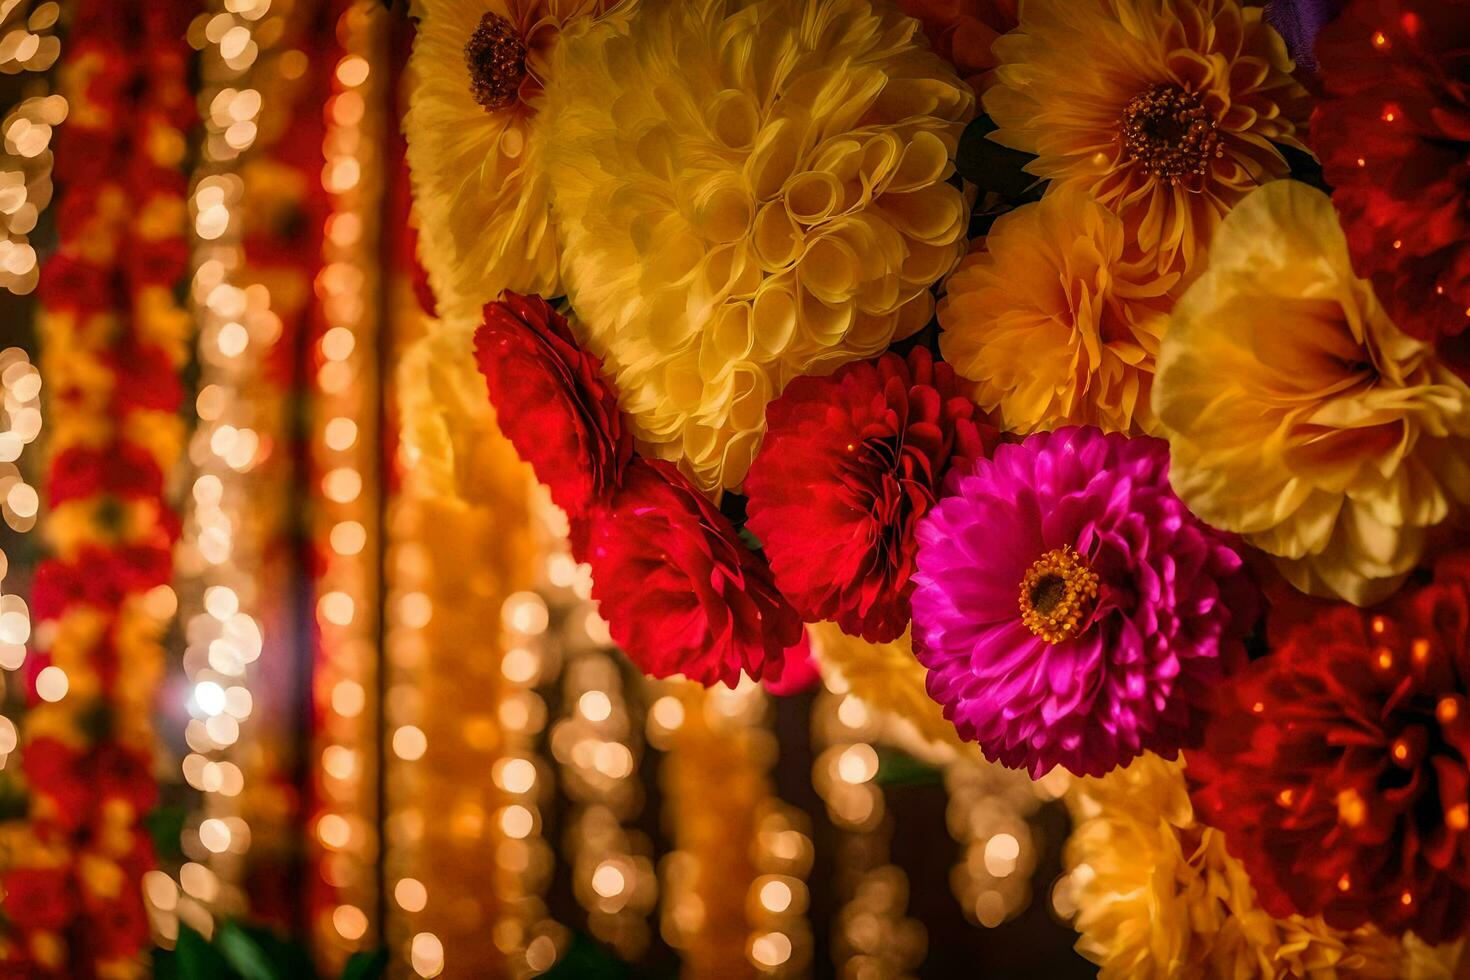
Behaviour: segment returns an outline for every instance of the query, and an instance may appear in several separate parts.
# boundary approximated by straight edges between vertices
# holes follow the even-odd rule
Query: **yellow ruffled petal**
[[[1226,851],[1223,833],[1196,823],[1180,764],[1149,754],[1104,777],[1077,780],[1066,798],[1075,826],[1064,853],[1077,906],[1078,952],[1099,965],[1103,980],[1253,980],[1257,978],[1395,978],[1405,954],[1399,942],[1367,927],[1347,934],[1329,927],[1318,918],[1274,919],[1258,906],[1245,869]]]
[[[1418,562],[1426,530],[1470,506],[1470,388],[1436,360],[1427,346],[1399,331],[1379,306],[1368,283],[1355,277],[1335,214],[1328,197],[1298,182],[1275,182],[1251,194],[1226,218],[1214,242],[1206,270],[1178,302],[1160,353],[1152,401],[1171,447],[1171,481],[1184,502],[1208,523],[1239,534],[1276,558],[1284,575],[1301,590],[1368,605],[1388,595]]]
[[[1123,222],[1080,188],[1071,185],[997,219],[982,248],[970,256],[946,284],[946,298],[940,306],[941,351],[957,373],[975,383],[974,396],[983,409],[995,414],[1004,430],[1025,434],[1071,424],[1087,424],[1122,433],[1152,433],[1156,428],[1149,401],[1155,359],[1179,285],[1179,275],[1161,272],[1129,246]]]
[[[963,251],[968,216],[964,195],[947,183],[959,134],[973,111],[973,94],[919,37],[919,24],[872,0],[686,0],[642,0],[568,33],[556,53],[543,107],[547,163],[563,247],[563,279],[585,343],[606,362],[645,450],[678,461],[707,492],[740,485],[764,431],[764,407],[792,378],[876,354],[926,321],[932,309],[930,286],[953,268]]]

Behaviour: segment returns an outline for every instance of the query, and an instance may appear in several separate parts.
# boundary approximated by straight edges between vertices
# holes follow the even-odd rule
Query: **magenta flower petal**
[[[978,742],[988,758],[1039,776],[1060,764],[1078,775],[1100,775],[1147,750],[1173,757],[1180,747],[1198,743],[1204,696],[1221,677],[1245,661],[1241,639],[1256,620],[1260,600],[1230,539],[1190,515],[1169,487],[1167,443],[1075,427],[1032,436],[950,475],[944,496],[921,522],[913,602],[915,654],[930,671],[927,688],[963,737]]]

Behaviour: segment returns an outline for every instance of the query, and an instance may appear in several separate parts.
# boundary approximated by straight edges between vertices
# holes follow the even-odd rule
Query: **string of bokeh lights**
[[[383,148],[388,125],[387,78],[370,66],[385,63],[387,13],[377,0],[352,0],[338,6],[337,35],[340,48],[325,109],[322,182],[330,203],[323,234],[323,265],[315,284],[323,322],[312,353],[310,454],[313,497],[311,536],[317,569],[315,605],[318,645],[313,681],[317,718],[313,749],[316,766],[317,811],[310,822],[317,845],[316,871],[328,897],[313,907],[312,929],[326,964],[338,967],[348,954],[378,942],[376,864],[380,854],[377,823],[378,618],[380,613],[378,514],[380,496],[378,336],[380,324],[380,214],[384,176]]]

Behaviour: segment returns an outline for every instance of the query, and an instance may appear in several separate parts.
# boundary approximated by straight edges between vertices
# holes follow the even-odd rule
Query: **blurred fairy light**
[[[544,564],[543,594],[555,602],[558,627],[553,633],[563,660],[561,714],[551,729],[549,742],[560,771],[560,788],[573,805],[568,815],[563,856],[570,863],[574,896],[587,913],[588,930],[627,961],[640,960],[652,938],[647,918],[657,901],[658,886],[653,860],[653,844],[644,833],[628,827],[642,812],[644,800],[638,773],[642,755],[642,724],[635,699],[630,697],[606,628],[590,598],[590,588],[576,588],[591,573],[571,560],[560,540]],[[529,625],[542,626],[538,607],[528,611]]]
[[[544,973],[557,963],[571,938],[568,929],[551,917],[543,896],[550,884],[556,861],[554,849],[543,835],[542,808],[556,793],[549,762],[537,749],[548,720],[547,703],[537,689],[551,690],[561,676],[564,650],[549,633],[552,612],[544,595],[528,589],[508,596],[502,607],[501,695],[496,714],[503,746],[491,776],[504,801],[496,819],[496,879],[497,917],[492,928],[492,942],[504,957],[509,976],[522,978]],[[541,553],[564,554],[565,545],[557,531],[566,521],[540,488],[534,491],[534,521]],[[599,896],[591,882],[598,869],[584,866],[574,887],[579,901],[616,903],[625,888],[626,869],[610,865],[599,882],[610,896]],[[567,752],[571,733],[559,719],[549,739],[555,754],[558,739]],[[624,880],[614,889],[613,870]],[[583,835],[593,827],[590,823],[576,832]]]
[[[25,449],[39,437],[42,423],[40,404],[41,376],[24,351],[13,347],[0,351],[0,444],[0,514],[11,531],[24,534],[35,526],[39,505],[37,490],[25,481],[19,466]],[[29,608],[22,596],[3,592],[4,581],[9,572],[9,557],[0,549],[0,668],[9,671],[19,670],[24,664],[32,627]],[[18,744],[17,727],[11,719],[0,713],[0,769],[4,768]],[[37,694],[55,701],[66,693],[66,675],[57,669],[58,677],[48,678],[46,685],[37,677]],[[5,703],[6,688],[0,685],[0,706]]]
[[[821,749],[813,768],[813,784],[825,802],[829,817],[840,830],[836,859],[837,891],[842,903],[836,919],[833,953],[842,976],[915,976],[927,953],[927,935],[921,923],[907,916],[909,882],[904,870],[889,860],[893,821],[887,813],[884,793],[878,779],[880,760],[874,743],[883,729],[880,721],[837,680],[829,678],[827,689],[820,692],[812,710],[813,743]]]
[[[61,14],[58,2],[33,3],[29,0],[0,0],[0,73],[36,75],[22,82],[22,98],[0,121],[0,233],[0,286],[16,294],[28,294],[36,288],[39,272],[37,254],[29,239],[52,196],[53,157],[50,147],[54,129],[66,119],[69,104],[61,95],[50,94],[43,74],[55,64],[62,45],[54,32]]]
[[[378,719],[393,714],[388,750],[405,759],[428,748],[401,691],[388,692],[394,707],[378,703],[379,540],[378,375],[380,213],[384,183],[383,149],[388,128],[388,78],[367,66],[386,63],[386,11],[377,0],[351,0],[334,6],[339,50],[324,111],[323,167],[318,178],[329,202],[315,287],[322,330],[312,347],[310,388],[312,509],[311,534],[316,561],[317,648],[312,682],[320,719],[314,734],[313,758],[317,760],[316,872],[332,901],[313,905],[312,929],[325,965],[337,969],[349,953],[382,941],[383,927],[375,868],[383,851],[378,836]],[[258,55],[255,42],[238,31],[243,24],[211,21],[208,27],[228,57],[248,64]],[[246,137],[254,98],[242,89],[221,109],[225,143]],[[431,936],[413,941],[418,967],[443,961]],[[342,221],[360,229],[351,240],[330,233]],[[229,5],[255,11],[261,0],[237,0]],[[343,419],[350,425],[353,439],[342,438]]]
[[[956,898],[969,921],[991,929],[1018,916],[1032,901],[1032,880],[1041,846],[1031,820],[1045,802],[1059,798],[1066,790],[1069,778],[1060,768],[1035,783],[1027,774],[986,762],[974,753],[965,753],[945,768],[944,777],[949,794],[946,823],[962,854],[949,879]]]
[[[226,0],[191,25],[190,40],[201,52],[202,141],[190,202],[194,242],[191,297],[199,326],[197,424],[188,450],[192,471],[178,556],[181,618],[185,641],[183,668],[187,681],[185,742],[189,750],[180,765],[185,782],[200,793],[198,808],[187,818],[180,846],[187,859],[174,890],[160,878],[145,892],[155,933],[165,943],[175,939],[181,921],[209,936],[217,917],[245,914],[244,861],[251,844],[251,829],[241,813],[247,773],[241,727],[254,711],[253,685],[264,642],[259,608],[261,548],[252,514],[257,469],[269,448],[260,438],[253,390],[265,351],[281,329],[267,287],[238,285],[244,263],[241,224],[244,190],[239,159],[253,141],[224,138],[236,119],[253,119],[263,110],[260,94],[245,86],[249,64],[230,60],[211,25],[237,19],[243,31],[278,33],[269,0],[256,0],[250,19],[229,9],[239,5]]]

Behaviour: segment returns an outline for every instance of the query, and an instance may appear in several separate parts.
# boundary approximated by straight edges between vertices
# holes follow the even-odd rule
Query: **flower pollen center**
[[[1019,605],[1022,621],[1031,632],[1048,643],[1059,643],[1075,637],[1081,632],[1098,596],[1099,578],[1080,555],[1069,546],[1047,552],[1028,569],[1020,584]]]
[[[1208,115],[1198,94],[1187,91],[1175,84],[1160,84],[1130,100],[1123,113],[1122,138],[1128,157],[1139,162],[1145,171],[1170,186],[1193,176],[1204,176],[1212,160],[1222,157],[1224,150],[1216,122]]]
[[[465,47],[464,51],[471,82],[471,90],[477,103],[490,112],[508,108],[517,101],[520,85],[526,74],[525,61],[527,52],[525,44],[509,20],[495,12],[486,12]]]

